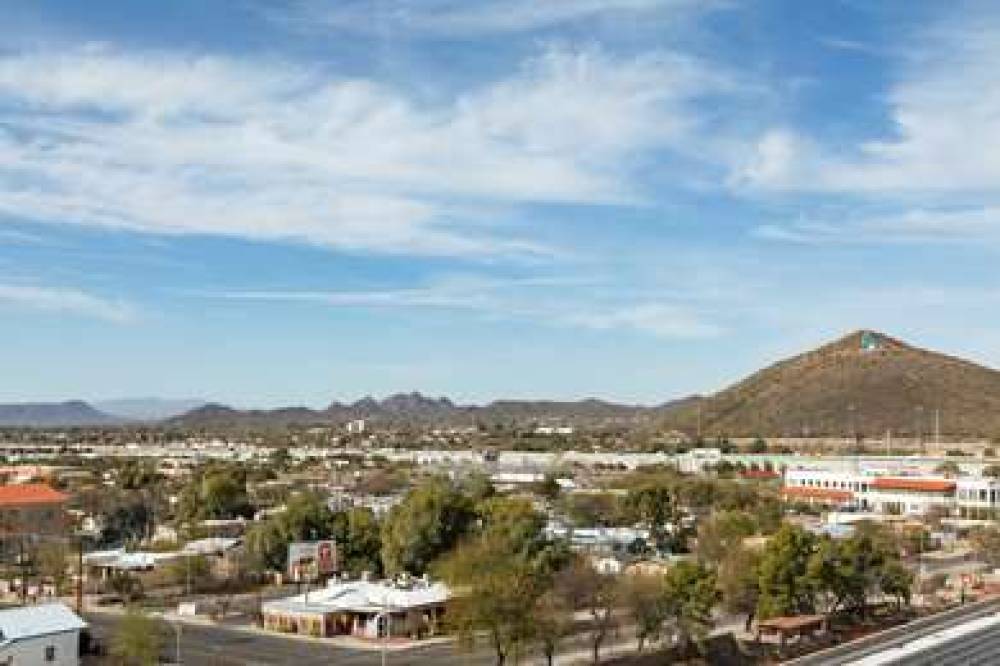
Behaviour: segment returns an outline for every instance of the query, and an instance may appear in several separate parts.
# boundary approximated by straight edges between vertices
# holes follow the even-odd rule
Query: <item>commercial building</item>
[[[297,633],[320,637],[347,635],[371,639],[402,636],[417,638],[437,634],[450,593],[445,585],[418,579],[395,583],[359,580],[346,582],[331,579],[328,585],[293,597],[265,602],[261,608],[265,628],[285,633]]]
[[[953,478],[927,475],[890,475],[867,472],[854,473],[821,469],[790,469],[785,471],[785,484],[781,492],[785,498],[834,507],[861,510],[893,515],[922,515],[935,511],[958,517],[986,519],[1000,517],[1000,480],[975,476]]]
[[[66,606],[58,603],[21,607],[0,611],[0,666],[77,666],[80,662],[80,632],[86,627],[86,623]]]
[[[22,540],[33,540],[46,537],[65,535],[68,525],[66,506],[69,497],[47,485],[39,484],[0,485],[0,554],[8,555],[20,548]]]

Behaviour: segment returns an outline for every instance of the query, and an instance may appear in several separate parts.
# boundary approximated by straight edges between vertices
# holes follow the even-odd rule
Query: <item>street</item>
[[[289,664],[296,666],[328,666],[332,664],[348,666],[382,666],[381,655],[378,650],[363,650],[322,644],[276,635],[263,635],[224,627],[185,624],[182,629],[182,663],[188,666],[221,666],[226,664],[254,666]],[[490,652],[481,651],[473,654],[459,651],[451,644],[438,644],[406,651],[388,652],[385,663],[392,666],[407,665],[484,666],[495,662]],[[107,642],[114,633],[119,616],[105,613],[84,614],[92,629]],[[174,651],[173,632],[163,648],[163,657],[173,658]]]

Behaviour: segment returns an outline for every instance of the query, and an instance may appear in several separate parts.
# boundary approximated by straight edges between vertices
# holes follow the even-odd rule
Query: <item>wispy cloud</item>
[[[197,294],[203,297],[236,300],[308,304],[321,306],[375,309],[426,309],[474,312],[490,318],[530,320],[544,324],[601,331],[629,331],[667,338],[696,338],[713,337],[722,333],[723,328],[698,311],[696,303],[675,301],[669,302],[632,298],[626,293],[618,293],[617,303],[593,297],[593,280],[585,278],[546,278],[494,279],[471,276],[456,276],[417,288],[346,291],[251,290]]]
[[[135,311],[129,304],[119,300],[111,300],[72,288],[60,288],[0,283],[0,307],[9,306],[34,310],[95,318],[116,323],[126,323],[135,319]]]
[[[702,12],[724,3],[714,0],[408,0],[379,0],[374,3],[368,0],[304,0],[275,12],[273,6],[265,10],[269,16],[281,21],[312,30],[333,28],[367,32],[405,31],[407,35],[420,34],[456,37],[476,37],[484,34],[524,32],[548,28],[575,21],[612,16],[649,16],[664,12],[674,16],[695,11]]]
[[[895,79],[885,94],[887,129],[881,137],[868,138],[848,147],[827,145],[809,138],[809,130],[777,128],[766,131],[737,168],[734,182],[759,189],[849,193],[865,196],[909,196],[1000,195],[1000,81],[996,74],[1000,65],[1000,20],[991,16],[965,16],[959,21],[942,22],[911,36],[909,48],[893,54],[896,66]]]
[[[69,52],[24,52],[0,57],[0,213],[33,220],[96,225],[163,234],[214,234],[272,241],[305,242],[348,250],[449,255],[543,255],[551,250],[507,229],[502,235],[488,225],[492,208],[536,202],[579,203],[625,203],[640,197],[633,183],[635,158],[652,151],[671,151],[689,145],[700,123],[693,103],[701,96],[726,89],[731,81],[700,61],[666,52],[619,60],[599,50],[547,49],[510,76],[429,105],[370,79],[344,79],[321,69],[268,61],[119,51],[105,46]]]
[[[760,225],[751,231],[754,236],[767,240],[807,244],[948,243],[979,243],[1000,241],[1000,207],[964,207],[955,209],[913,208],[889,214],[849,217],[836,220],[802,220],[786,223]]]

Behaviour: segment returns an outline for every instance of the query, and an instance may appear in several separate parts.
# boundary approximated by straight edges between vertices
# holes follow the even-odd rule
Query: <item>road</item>
[[[925,617],[897,627],[861,638],[857,640],[793,660],[788,664],[796,666],[839,666],[853,663],[861,659],[911,642],[917,639],[980,617],[995,614],[1000,608],[1000,600],[995,598],[977,602]]]
[[[239,664],[249,666],[271,666],[281,664],[291,664],[295,666],[382,666],[380,652],[322,644],[276,635],[261,634],[223,627],[185,624],[182,629],[182,661],[185,666],[218,666],[222,664]],[[467,653],[458,651],[452,644],[436,644],[405,651],[387,652],[387,666],[486,666],[495,662],[488,652]],[[119,616],[103,613],[86,615],[87,620],[98,635],[105,637],[112,636]],[[173,657],[173,640],[164,649],[164,656]]]

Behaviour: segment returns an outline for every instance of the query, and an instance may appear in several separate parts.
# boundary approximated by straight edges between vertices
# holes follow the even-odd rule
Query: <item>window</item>
[[[55,646],[46,646],[45,651],[45,662],[54,662],[56,658],[56,650]]]

